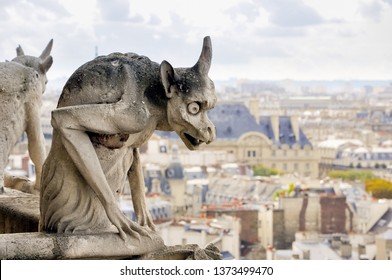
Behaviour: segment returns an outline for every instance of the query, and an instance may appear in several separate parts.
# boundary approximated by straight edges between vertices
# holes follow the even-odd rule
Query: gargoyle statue
[[[166,60],[159,64],[146,57],[131,53],[122,54],[118,53],[98,57],[77,69],[65,84],[56,109],[52,112],[53,140],[50,152],[44,164],[41,191],[41,216],[40,227],[41,231],[63,233],[117,231],[125,241],[140,240],[141,236],[149,237],[156,231],[145,201],[145,188],[138,148],[149,139],[155,130],[175,131],[190,150],[196,149],[203,143],[209,143],[215,139],[215,128],[206,113],[215,106],[216,100],[214,85],[208,76],[212,56],[211,37],[205,37],[201,54],[196,64],[190,68],[173,68]],[[128,177],[137,223],[133,222],[123,215],[117,203],[117,195],[125,183]]]
[[[44,137],[42,132],[40,119],[41,101],[41,97],[45,90],[47,81],[46,73],[53,63],[53,58],[50,54],[54,40],[50,41],[40,56],[36,57],[25,55],[20,45],[16,50],[18,56],[11,61],[0,63],[0,172],[0,193],[4,191],[3,186],[31,193],[35,193],[39,192],[39,184],[41,176],[42,166],[46,157]],[[26,132],[28,139],[28,148],[29,154],[35,166],[36,174],[35,184],[26,177],[14,176],[5,171],[8,161],[9,156],[18,139],[22,136],[23,132]]]

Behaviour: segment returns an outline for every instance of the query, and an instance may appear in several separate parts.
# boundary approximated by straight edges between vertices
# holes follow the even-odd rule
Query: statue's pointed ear
[[[205,75],[207,75],[209,71],[211,63],[212,57],[212,47],[211,40],[209,36],[206,36],[203,41],[203,45],[201,53],[198,61],[194,66],[193,68],[197,70],[200,74]]]
[[[172,97],[174,90],[175,89],[171,87],[174,87],[179,79],[179,77],[175,70],[171,65],[170,63],[164,60],[160,65],[160,77],[163,87],[164,85],[165,92],[167,97],[170,98]]]
[[[47,56],[49,57],[46,57],[43,61],[39,63],[39,68],[42,73],[46,73],[52,65],[53,61],[53,60],[52,56]]]
[[[18,47],[16,49],[17,56],[23,56],[24,54],[24,52],[21,46],[19,44]]]
[[[46,47],[43,51],[42,53],[39,57],[42,59],[43,59],[47,58],[50,54],[53,44],[53,39],[51,39]]]

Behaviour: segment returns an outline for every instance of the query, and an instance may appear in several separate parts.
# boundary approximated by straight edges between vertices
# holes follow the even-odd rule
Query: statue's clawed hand
[[[107,207],[106,212],[109,219],[118,230],[121,238],[125,241],[129,241],[129,237],[130,237],[139,241],[141,240],[140,236],[148,237],[150,236],[147,230],[141,226],[128,219],[121,211],[117,205],[114,205]]]

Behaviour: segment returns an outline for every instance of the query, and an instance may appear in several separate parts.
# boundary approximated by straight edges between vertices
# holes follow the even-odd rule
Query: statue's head
[[[160,66],[160,78],[165,90],[167,101],[167,117],[170,127],[177,133],[189,150],[194,150],[198,148],[200,144],[204,143],[208,144],[214,140],[216,136],[215,127],[208,117],[207,112],[214,107],[217,99],[215,93],[215,89],[213,81],[208,77],[212,56],[212,49],[210,37],[205,37],[203,43],[202,51],[196,64],[190,68],[173,68],[167,61],[163,61]]]
[[[17,56],[11,61],[16,62],[31,68],[35,69],[37,73],[42,85],[42,94],[45,90],[47,81],[46,73],[50,68],[53,62],[53,58],[50,54],[52,48],[53,42],[53,38],[48,44],[39,57],[29,56],[30,55],[25,55],[23,50],[20,45],[16,48]]]

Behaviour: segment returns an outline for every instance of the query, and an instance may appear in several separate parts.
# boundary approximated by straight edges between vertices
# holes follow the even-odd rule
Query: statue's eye
[[[188,104],[188,111],[189,113],[194,115],[198,113],[200,109],[200,105],[196,102],[191,102],[193,103]]]

